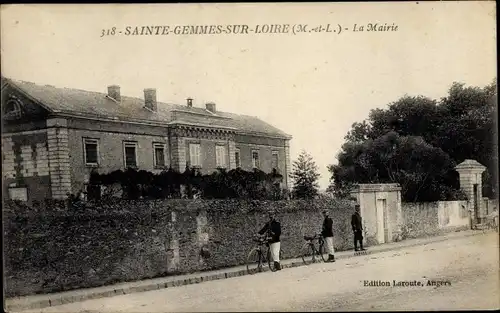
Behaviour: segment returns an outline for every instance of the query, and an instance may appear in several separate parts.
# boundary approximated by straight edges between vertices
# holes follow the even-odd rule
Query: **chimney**
[[[155,112],[157,111],[157,104],[156,93],[156,89],[152,88],[146,88],[148,89],[144,89],[144,93],[145,107]]]
[[[187,98],[187,105],[188,107],[192,107],[193,103],[193,99],[191,98]]]
[[[216,112],[216,104],[212,102],[208,102],[210,103],[206,103],[206,109],[211,112],[214,113]]]
[[[116,85],[110,85],[112,86],[108,86],[108,97],[109,97],[119,102],[121,101],[120,90],[120,86]]]

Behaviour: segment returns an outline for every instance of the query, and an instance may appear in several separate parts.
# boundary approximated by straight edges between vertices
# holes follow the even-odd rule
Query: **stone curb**
[[[207,274],[202,272],[198,274],[199,276],[188,278],[183,278],[166,282],[155,283],[139,286],[128,286],[102,291],[89,291],[89,293],[77,295],[69,295],[57,296],[54,298],[45,299],[28,303],[23,303],[6,305],[7,311],[16,311],[38,309],[82,301],[135,293],[167,288],[196,284],[208,281],[218,280],[248,275],[250,275],[246,269],[235,271],[231,271],[229,267],[226,272],[221,273]],[[473,232],[453,237],[438,237],[430,238],[424,242],[418,242],[405,245],[397,245],[385,247],[364,253],[357,254],[353,253],[348,253],[336,256],[336,259],[347,259],[359,256],[368,255],[418,246],[450,240],[460,239],[482,234],[485,232]],[[301,260],[282,264],[282,268],[292,268],[306,265]],[[267,272],[268,268],[264,268],[263,272]]]

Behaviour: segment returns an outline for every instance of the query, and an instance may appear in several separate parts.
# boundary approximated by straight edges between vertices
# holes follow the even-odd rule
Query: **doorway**
[[[473,195],[474,213],[474,218],[475,222],[479,224],[481,222],[480,219],[479,210],[480,202],[479,195],[478,184],[474,184],[473,187]]]
[[[385,243],[389,241],[388,218],[386,199],[377,199],[376,209],[377,219],[377,240],[379,244]]]

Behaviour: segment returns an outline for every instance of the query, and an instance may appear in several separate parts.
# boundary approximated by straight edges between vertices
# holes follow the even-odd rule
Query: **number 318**
[[[110,29],[103,29],[101,35],[102,38],[104,36],[115,35],[116,31],[116,27],[114,27]]]

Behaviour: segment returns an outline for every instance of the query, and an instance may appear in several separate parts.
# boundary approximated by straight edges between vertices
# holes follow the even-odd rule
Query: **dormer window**
[[[8,118],[20,118],[22,115],[21,105],[18,99],[9,99],[6,103],[4,109],[4,116]]]

